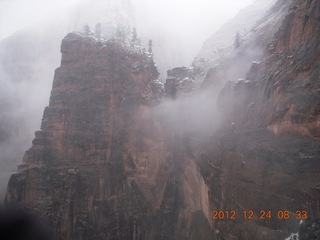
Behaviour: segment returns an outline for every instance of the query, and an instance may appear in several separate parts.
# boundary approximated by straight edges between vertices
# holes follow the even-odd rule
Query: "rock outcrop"
[[[167,71],[167,77],[165,85],[166,96],[173,99],[180,98],[191,95],[195,90],[199,89],[201,83],[204,77],[205,73],[200,68],[194,67],[186,68],[188,67],[176,67],[178,68],[171,69]]]
[[[158,73],[152,58],[147,54],[128,48],[121,40],[113,39],[103,42],[73,32],[64,38],[61,48],[62,56],[61,67],[56,70],[49,105],[44,112],[41,128],[36,134],[31,147],[24,156],[24,162],[12,176],[9,182],[5,204],[31,208],[45,220],[55,239],[204,239],[211,231],[209,223],[210,213],[208,208],[207,188],[193,161],[185,161],[183,150],[167,130],[165,120],[157,117],[153,107],[160,102],[164,94],[163,85],[157,81]],[[205,226],[200,233],[191,228],[200,223]]]

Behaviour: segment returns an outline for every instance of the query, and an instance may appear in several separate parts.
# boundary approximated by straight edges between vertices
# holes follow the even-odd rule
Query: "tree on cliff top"
[[[148,43],[148,54],[152,56],[153,54],[152,46],[153,46],[152,40],[150,39]]]
[[[239,32],[237,32],[235,37],[234,46],[235,48],[239,48],[240,47],[241,37]]]
[[[88,24],[86,24],[83,28],[83,30],[86,35],[90,35],[91,33],[91,32],[90,28]]]
[[[138,39],[137,35],[136,28],[133,28],[131,38],[131,42],[133,45],[137,43]]]
[[[101,36],[102,31],[102,27],[100,23],[97,23],[95,27],[95,33],[96,37],[100,38]]]
[[[133,28],[131,36],[130,45],[132,48],[141,47],[142,47],[141,45],[141,41],[138,36],[137,33],[136,28]]]

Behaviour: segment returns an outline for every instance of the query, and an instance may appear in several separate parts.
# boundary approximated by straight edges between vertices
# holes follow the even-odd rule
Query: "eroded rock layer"
[[[243,211],[255,211],[255,220],[238,220],[214,221],[223,239],[283,239],[289,236],[289,232],[298,232],[297,211],[307,211],[310,219],[319,218],[320,214],[320,150],[320,120],[319,116],[320,92],[320,70],[319,66],[320,60],[319,36],[320,32],[320,1],[286,1],[290,4],[288,12],[275,36],[273,41],[268,45],[261,61],[253,63],[245,79],[227,83],[225,87],[220,94],[218,104],[225,117],[224,128],[211,141],[200,157],[201,171],[210,187],[210,201],[213,209],[224,210],[235,210],[243,219]],[[279,219],[278,211],[288,211],[291,217],[287,220]],[[261,211],[272,211],[271,219],[261,220]]]

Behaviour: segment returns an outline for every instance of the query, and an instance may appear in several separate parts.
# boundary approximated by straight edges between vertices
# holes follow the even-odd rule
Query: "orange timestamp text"
[[[288,219],[292,218],[299,219],[303,220],[308,218],[308,212],[306,211],[297,211],[293,212],[287,211],[274,211],[276,212],[268,211],[263,211],[263,210],[259,212],[251,211],[251,210],[239,212],[235,211],[222,211],[214,210],[216,211],[212,211],[212,219],[216,220],[231,219],[252,219],[250,220],[259,219],[263,220],[268,219]]]

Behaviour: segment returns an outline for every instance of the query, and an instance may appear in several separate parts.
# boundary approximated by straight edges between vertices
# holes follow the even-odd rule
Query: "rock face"
[[[45,110],[40,131],[36,132],[32,147],[25,153],[24,162],[10,179],[5,204],[32,208],[45,219],[52,230],[54,239],[189,239],[191,234],[199,238],[199,234],[190,230],[194,218],[207,224],[202,232],[211,231],[208,222],[209,212],[202,210],[209,204],[203,204],[206,198],[206,187],[194,164],[180,162],[181,154],[167,137],[164,121],[156,118],[152,107],[160,101],[164,92],[163,85],[157,81],[158,73],[150,56],[128,49],[118,40],[112,40],[102,43],[91,38],[72,33],[66,36],[61,45],[62,56],[61,67],[56,70],[49,105]],[[197,190],[190,193],[189,184]]]
[[[230,84],[223,89],[220,101],[221,107],[226,106],[231,115],[228,116],[231,120],[237,118],[236,121],[237,128],[251,128],[268,126],[269,130],[273,131],[275,135],[279,136],[283,133],[288,132],[292,132],[315,140],[319,140],[319,84],[318,80],[319,76],[319,54],[318,40],[314,35],[319,31],[319,27],[317,23],[318,13],[318,7],[315,2],[298,1],[294,2],[275,37],[274,41],[270,43],[261,62],[254,62],[246,76],[246,80],[239,81],[234,84]],[[236,101],[223,98],[230,93],[236,97]]]
[[[258,61],[263,57],[264,51],[267,46],[273,39],[274,35],[279,29],[285,16],[287,15],[291,0],[286,0],[282,1],[277,1],[261,18],[245,35],[241,36],[238,49],[234,47],[233,43],[229,44],[227,47],[214,51],[214,55],[208,58],[201,64],[206,66],[201,68],[209,69],[206,77],[202,85],[206,88],[212,85],[216,85],[220,82],[234,81],[238,79],[243,79],[254,61]],[[207,48],[204,46],[202,50],[203,51]],[[260,4],[258,0],[255,4]],[[213,51],[208,48],[208,52]]]
[[[167,71],[167,77],[165,85],[166,96],[173,99],[180,98],[191,95],[192,91],[193,92],[200,87],[200,83],[201,83],[204,77],[204,73],[200,68],[192,67],[189,68],[185,67],[176,67],[178,68],[171,69]]]
[[[244,80],[227,83],[221,92],[218,103],[220,108],[224,115],[224,129],[211,140],[200,159],[201,171],[207,183],[210,187],[210,201],[212,209],[225,210],[234,210],[242,216],[243,211],[253,210],[258,218],[262,211],[270,211],[274,214],[270,220],[259,219],[243,221],[215,221],[216,228],[220,229],[221,237],[227,239],[279,239],[287,237],[289,232],[298,232],[296,223],[297,211],[306,210],[310,218],[314,217],[319,218],[320,208],[320,196],[319,187],[320,177],[319,106],[320,100],[319,69],[319,40],[316,36],[320,33],[320,5],[318,1],[290,1],[288,11],[272,42],[267,47],[260,62],[253,63]],[[284,221],[279,219],[277,215],[278,211],[290,211],[291,219]],[[277,5],[284,3],[280,0]]]
[[[220,53],[219,51],[229,47],[234,44],[235,37],[237,32],[243,36],[249,33],[256,24],[270,7],[274,4],[275,0],[258,0],[249,5],[245,8],[240,11],[237,15],[225,24],[212,36],[205,41],[196,58],[213,58]]]

